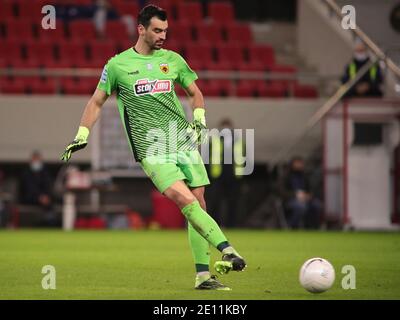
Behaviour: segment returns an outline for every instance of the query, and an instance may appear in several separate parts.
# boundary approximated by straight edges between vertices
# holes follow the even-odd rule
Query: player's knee
[[[179,192],[175,192],[167,196],[173,201],[174,201],[177,206],[182,209],[184,207],[195,201],[197,201],[196,197],[194,195],[184,194]]]
[[[195,197],[199,203],[202,208],[202,209],[206,211],[206,202],[204,196],[204,188],[195,188],[197,189],[193,189],[192,192]]]
[[[206,202],[203,195],[199,196],[196,196],[196,198],[200,205],[203,210],[206,211]]]

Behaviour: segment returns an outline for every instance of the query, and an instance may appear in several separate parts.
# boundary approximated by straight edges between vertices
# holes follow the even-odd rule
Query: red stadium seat
[[[244,56],[243,49],[241,46],[237,45],[223,45],[221,46],[217,46],[216,51],[217,51],[218,61],[226,61],[230,62],[234,65],[238,65],[244,62],[245,61]]]
[[[274,50],[271,46],[265,45],[252,45],[248,47],[248,52],[249,62],[253,63],[254,62],[263,63],[264,67],[269,69],[273,67],[275,64],[275,55]]]
[[[8,65],[15,69],[38,68],[42,65],[42,62],[38,59],[24,59],[20,58],[20,59],[13,58],[8,60]]]
[[[162,8],[167,12],[167,16],[169,21],[176,20],[177,13],[177,9],[175,4],[172,1],[168,0],[152,0],[151,3],[158,6]]]
[[[247,82],[241,82],[237,84],[236,89],[236,96],[239,97],[251,97],[255,96],[255,90],[251,85],[246,83]]]
[[[34,38],[33,33],[33,25],[30,20],[7,20],[6,23],[6,38],[9,39],[29,40]]]
[[[71,39],[82,39],[87,41],[92,39],[96,39],[96,31],[92,20],[77,20],[75,21],[70,22],[69,27],[69,35]]]
[[[6,19],[10,19],[14,17],[13,2],[12,0],[3,0],[1,1],[0,2],[0,21],[4,21]]]
[[[223,96],[224,97],[229,96],[234,92],[234,88],[233,84],[231,80],[223,79],[212,79],[214,80],[209,80],[209,81],[208,85],[212,88],[216,88],[217,91],[219,96]]]
[[[207,45],[199,44],[194,44],[192,45],[188,45],[185,50],[185,54],[186,60],[191,67],[195,70],[202,70],[204,69],[209,70],[224,71],[228,71],[232,70],[233,66],[232,62],[226,61],[220,61],[218,62],[214,60],[213,54],[211,46]]]
[[[202,6],[200,2],[182,2],[177,5],[177,20],[181,22],[194,23],[198,23],[202,21],[203,17]]]
[[[208,6],[208,15],[214,22],[223,23],[227,23],[233,21],[234,21],[235,17],[234,13],[234,9],[231,3],[229,2],[210,2]]]
[[[116,48],[116,43],[113,41],[90,41],[89,44],[90,54],[90,58],[98,61],[101,60],[104,62],[111,58],[117,53]]]
[[[129,38],[129,36],[128,31],[126,25],[121,21],[118,20],[114,21],[108,21],[106,25],[106,35],[107,39],[120,40],[130,39]]]
[[[288,86],[283,83],[276,83],[272,82],[270,83],[265,85],[259,88],[260,90],[260,95],[264,97],[277,98],[285,98],[288,94]]]
[[[28,88],[27,84],[23,79],[19,78],[11,80],[7,79],[2,79],[1,82],[0,87],[0,91],[4,94],[23,94],[28,92]]]
[[[75,1],[70,1],[74,4],[84,5],[87,6],[93,4],[93,0],[73,0]]]
[[[216,97],[220,96],[220,92],[219,88],[215,85],[211,84],[210,86],[210,83],[211,82],[200,79],[201,80],[197,80],[196,83],[199,88],[204,96],[212,97]]]
[[[25,44],[26,47],[27,59],[46,60],[54,60],[54,47],[52,42],[48,41],[30,41]]]
[[[85,45],[83,42],[79,41],[62,41],[57,44],[59,56],[59,60],[61,61],[72,60],[75,64],[79,65],[80,60],[81,61],[85,61],[86,59],[86,54]]]
[[[240,80],[237,86],[237,90],[236,95],[239,97],[261,97],[280,98],[284,98],[287,94],[287,86],[280,84],[268,84],[263,80]]]
[[[86,94],[86,93],[83,87],[79,85],[79,81],[75,79],[71,78],[62,78],[61,81],[62,92],[66,94]]]
[[[197,60],[191,60],[190,63],[188,63],[191,69],[195,71],[201,71],[205,69],[205,65],[203,61]]]
[[[208,43],[214,45],[223,41],[222,29],[221,25],[217,24],[198,24],[195,26],[195,30],[197,41],[200,42]]]
[[[93,3],[93,1],[91,0],[53,0],[52,2],[53,4],[62,5],[89,5]]]
[[[192,42],[194,39],[191,25],[187,23],[174,22],[170,24],[169,24],[167,36],[168,41],[173,40],[171,41],[188,42]]]
[[[114,7],[118,13],[122,16],[126,15],[130,15],[131,16],[136,20],[137,17],[139,12],[139,5],[136,3],[132,1],[118,1],[114,3]]]
[[[22,58],[22,54],[23,42],[22,42],[18,40],[9,40],[7,41],[1,41],[0,44],[0,49],[1,57],[8,60],[11,59],[20,59]]]
[[[263,72],[267,70],[267,69],[264,64],[259,61],[242,61],[242,62],[235,65],[235,69],[239,71],[246,72]]]
[[[190,44],[186,46],[185,51],[185,56],[188,63],[191,64],[191,61],[201,61],[205,64],[214,62],[213,61],[213,55],[212,48],[210,45],[198,44]]]
[[[128,39],[119,39],[121,40],[117,40],[116,42],[118,53],[122,52],[128,49],[133,47],[134,43],[134,42]]]
[[[65,25],[64,21],[60,20],[56,20],[56,29],[44,29],[39,25],[37,25],[37,30],[39,39],[54,41],[65,39]]]
[[[41,63],[42,66],[47,69],[58,69],[69,68],[73,67],[74,63],[72,58],[66,57],[65,57],[61,59],[46,60],[42,60]]]
[[[178,53],[183,56],[184,54],[183,48],[182,47],[181,42],[175,41],[169,40],[165,43],[164,48],[165,49],[171,50],[177,53]]]
[[[220,61],[218,62],[208,62],[205,64],[205,68],[206,70],[217,71],[230,71],[234,70],[235,66],[235,65],[228,61]]]
[[[240,80],[237,85],[236,90],[236,95],[239,97],[254,97],[259,96],[259,87],[262,86],[264,81],[260,80]]]
[[[92,78],[80,78],[76,79],[70,78],[65,78],[61,80],[61,84],[62,90],[65,94],[84,95],[92,95],[95,90],[99,81],[99,78],[94,78],[90,77]]]
[[[79,60],[81,61],[76,61],[72,64],[76,66],[76,67],[83,68],[99,69],[103,68],[109,59],[97,58],[93,58],[95,59],[84,60],[86,61]]]
[[[0,68],[4,68],[8,67],[8,64],[6,59],[2,57],[0,57]]]
[[[318,97],[318,93],[317,89],[313,86],[309,85],[295,84],[293,90],[293,96],[297,98],[316,98]]]
[[[56,80],[54,79],[49,79],[43,80],[39,78],[34,79],[36,80],[30,82],[29,85],[30,89],[33,94],[53,94],[57,93],[57,87]]]
[[[113,8],[115,8],[121,5],[121,3],[125,2],[125,0],[109,0],[109,2]]]
[[[271,69],[272,72],[277,72],[284,73],[295,74],[297,72],[297,68],[291,65],[281,65],[275,64]]]
[[[186,96],[186,93],[185,92],[180,85],[176,84],[174,86],[175,92],[177,96],[184,96],[182,97]]]
[[[42,12],[42,7],[48,4],[50,4],[49,1],[41,0],[28,1],[24,0],[14,0],[15,5],[16,3],[18,13],[18,17],[22,19],[28,19],[41,22],[41,21],[44,16]]]
[[[252,43],[253,43],[253,37],[252,32],[249,25],[247,24],[240,24],[237,23],[233,24],[228,24],[225,28],[227,37],[227,41],[231,43],[236,43],[242,45],[248,45]]]
[[[228,71],[232,70],[233,66],[232,62],[226,61],[218,61],[214,59],[213,50],[211,46],[206,44],[191,44],[186,46],[185,51],[185,58],[189,65],[194,69],[200,70],[203,69],[221,71]]]

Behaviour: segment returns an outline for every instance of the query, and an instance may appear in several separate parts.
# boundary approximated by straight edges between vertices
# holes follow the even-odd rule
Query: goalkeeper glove
[[[88,142],[89,130],[88,128],[81,126],[80,126],[78,130],[78,132],[75,138],[65,149],[60,158],[60,160],[67,162],[71,157],[72,153],[81,149],[85,148]]]
[[[205,116],[205,109],[203,108],[195,108],[193,112],[193,122],[190,123],[187,131],[193,138],[194,142],[198,144],[202,144],[206,142],[207,140],[207,130]]]

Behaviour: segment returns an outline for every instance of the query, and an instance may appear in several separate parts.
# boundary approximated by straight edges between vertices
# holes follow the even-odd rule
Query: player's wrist
[[[80,126],[77,133],[75,137],[75,140],[84,140],[86,141],[88,139],[89,135],[90,132],[88,128],[83,126]]]
[[[206,126],[205,111],[205,109],[200,107],[198,107],[194,109],[193,113],[193,117],[195,121],[199,121],[201,123],[205,126]]]

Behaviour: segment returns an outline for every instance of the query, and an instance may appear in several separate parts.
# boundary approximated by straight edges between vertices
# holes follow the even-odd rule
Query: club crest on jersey
[[[171,81],[169,80],[161,80],[155,79],[157,80],[150,81],[147,79],[140,79],[136,81],[136,82],[133,86],[134,91],[136,96],[141,96],[150,94],[150,95],[158,93],[163,93],[172,91],[171,90]]]
[[[160,66],[160,70],[164,73],[165,73],[165,74],[169,72],[169,67],[167,63],[162,63],[158,66]]]

